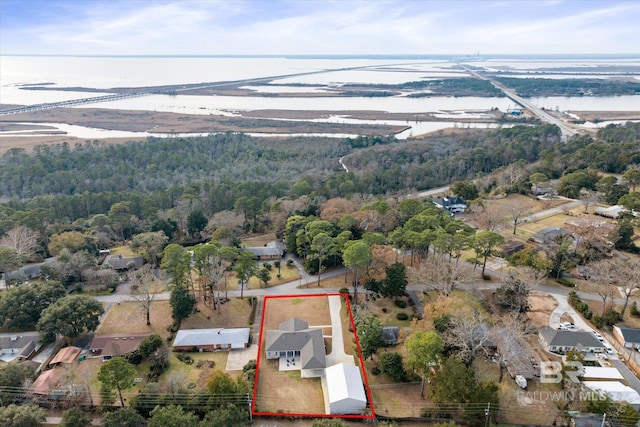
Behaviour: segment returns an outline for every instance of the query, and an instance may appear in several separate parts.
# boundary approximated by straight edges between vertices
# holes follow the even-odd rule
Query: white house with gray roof
[[[293,318],[279,324],[279,330],[267,330],[266,335],[265,350],[267,359],[286,359],[287,363],[294,366],[298,362],[301,372],[301,376],[305,378],[322,376],[327,365],[326,360],[326,354],[322,328],[310,328],[308,323],[297,318]]]
[[[16,359],[20,360],[24,360],[28,359],[41,348],[40,337],[38,331],[6,333],[0,334],[0,361],[10,362]]]
[[[249,328],[213,328],[209,329],[182,329],[178,331],[174,340],[173,347],[174,351],[200,351],[198,352],[221,350],[242,349],[249,346],[249,338],[250,332]]]
[[[601,342],[591,332],[578,331],[556,330],[550,327],[546,327],[540,330],[539,335],[547,351],[564,354],[571,350],[578,350],[584,353],[601,353],[606,351],[605,345]]]
[[[626,348],[631,348],[640,349],[640,329],[634,328],[630,328],[623,325],[615,325],[612,330],[612,333],[616,340]]]
[[[242,248],[243,251],[249,252],[256,256],[256,259],[261,262],[266,261],[280,260],[282,258],[284,247],[283,243],[278,241],[272,241],[261,247],[252,247]]]

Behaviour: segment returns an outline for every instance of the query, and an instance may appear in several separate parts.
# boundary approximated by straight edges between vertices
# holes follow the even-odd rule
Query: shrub
[[[286,264],[288,268],[292,268],[294,265],[294,261],[292,259],[288,259],[286,263]]]
[[[189,365],[193,364],[194,361],[192,357],[188,354],[181,353],[177,353],[176,356],[178,359],[179,360]]]
[[[634,301],[631,306],[630,309],[630,314],[635,317],[640,317],[640,311],[638,310],[636,302]]]
[[[396,315],[397,320],[408,320],[409,316],[405,313],[403,312],[401,312]]]
[[[379,293],[381,292],[382,286],[382,282],[374,279],[370,279],[364,284],[364,288],[372,292]]]
[[[394,302],[395,305],[400,308],[405,308],[407,305],[406,301],[398,299],[397,298]]]
[[[263,266],[266,270],[271,271],[273,267],[272,264],[268,263],[264,263]]]
[[[377,365],[375,366],[371,369],[373,375],[379,375],[381,372],[380,368]]]
[[[181,322],[178,320],[174,320],[171,325],[167,328],[168,331],[172,333],[176,333],[179,330]]]
[[[392,352],[384,353],[380,361],[381,371],[390,376],[394,382],[401,382],[406,380],[406,373],[404,369],[403,362],[403,358],[400,353]]]
[[[140,351],[136,349],[129,352],[124,355],[124,359],[128,362],[134,365],[139,365],[142,361],[144,357]]]
[[[560,278],[556,280],[560,284],[565,286],[575,288],[577,285],[575,283],[568,279],[564,278]]]
[[[161,337],[156,334],[151,334],[151,335],[143,339],[140,344],[139,348],[142,358],[146,358],[162,346],[163,342]]]

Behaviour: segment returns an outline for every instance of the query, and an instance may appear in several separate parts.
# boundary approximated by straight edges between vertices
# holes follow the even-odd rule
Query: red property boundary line
[[[354,322],[353,314],[348,294],[299,294],[297,295],[264,296],[264,299],[261,323],[255,381],[251,405],[251,413],[255,416],[299,417],[322,418],[366,419],[376,419],[371,391],[369,385]],[[360,368],[371,413],[370,415],[329,414],[294,413],[272,412],[261,412],[255,410],[256,400],[259,381],[259,374],[264,328],[264,324],[268,299],[289,298],[322,297],[328,297],[330,296],[340,296],[346,301],[348,313],[355,340],[357,350],[357,354],[360,364]]]

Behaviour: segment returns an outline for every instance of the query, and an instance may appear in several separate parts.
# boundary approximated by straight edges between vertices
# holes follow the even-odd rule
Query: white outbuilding
[[[327,398],[330,414],[360,414],[367,407],[367,400],[359,367],[342,363],[325,368],[325,376],[327,392]]]

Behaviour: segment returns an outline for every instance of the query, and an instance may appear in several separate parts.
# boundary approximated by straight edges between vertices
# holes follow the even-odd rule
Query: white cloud
[[[6,53],[146,54],[321,54],[468,53],[478,50],[488,53],[637,53],[640,42],[636,24],[640,21],[640,3],[621,1],[417,1],[151,1],[94,1],[55,3],[42,14],[47,20],[18,22],[11,14],[4,19],[0,35],[0,51]]]

